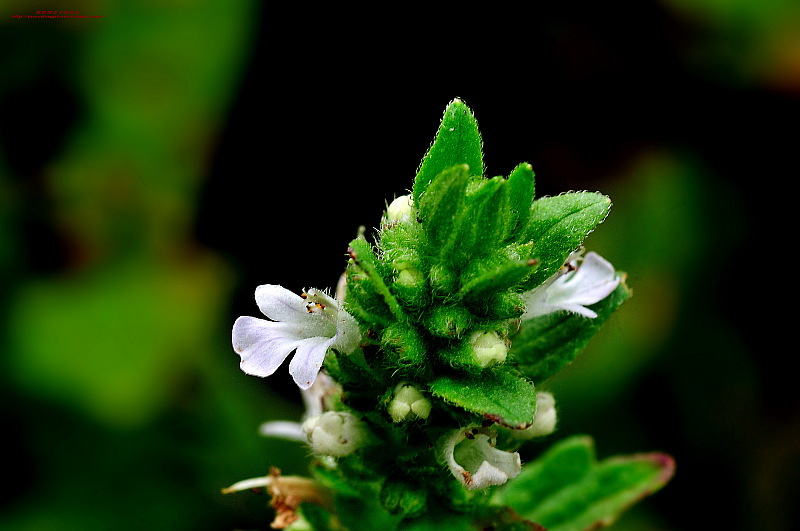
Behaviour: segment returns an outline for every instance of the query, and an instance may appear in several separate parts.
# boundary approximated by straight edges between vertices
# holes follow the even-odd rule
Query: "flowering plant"
[[[270,422],[262,426],[262,434],[297,439],[307,443],[314,456],[309,478],[281,476],[278,471],[231,485],[226,493],[260,486],[268,489],[276,515],[273,528],[332,530],[347,529],[546,529],[554,531],[593,529],[610,524],[628,506],[666,484],[675,468],[669,455],[651,453],[596,461],[591,439],[580,435],[556,443],[532,462],[522,463],[520,448],[555,431],[557,414],[554,395],[537,390],[539,385],[572,361],[612,312],[631,295],[624,276],[602,257],[581,247],[583,240],[609,213],[611,201],[601,193],[579,192],[535,199],[534,173],[529,163],[520,164],[506,177],[483,177],[482,141],[472,111],[459,99],[448,105],[434,141],[421,162],[411,192],[390,202],[372,243],[363,232],[349,244],[346,270],[334,294],[312,288],[299,295],[273,284],[256,288],[256,303],[267,319],[240,317],[233,326],[233,344],[246,374],[271,376],[293,351],[288,370],[302,391],[308,409],[302,423]]]

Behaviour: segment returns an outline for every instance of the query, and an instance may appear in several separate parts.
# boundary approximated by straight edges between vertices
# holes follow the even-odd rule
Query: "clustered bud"
[[[330,411],[308,419],[302,425],[302,431],[307,435],[309,444],[314,454],[323,456],[342,457],[349,455],[361,447],[366,441],[366,432],[361,422],[352,414],[348,412]]]
[[[395,423],[409,420],[422,419],[427,419],[431,411],[431,402],[415,387],[409,384],[401,383],[396,386],[394,390],[394,395],[389,404],[387,410],[392,419]]]

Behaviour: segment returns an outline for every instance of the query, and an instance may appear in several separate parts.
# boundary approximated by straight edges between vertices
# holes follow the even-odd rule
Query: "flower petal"
[[[269,437],[274,437],[304,442],[307,442],[307,435],[302,431],[300,423],[289,421],[271,421],[262,424],[259,428],[259,432],[262,436]]]
[[[613,292],[622,280],[616,273],[612,265],[596,253],[590,252],[582,260],[576,271],[562,275],[558,273],[549,279],[542,285],[523,294],[526,306],[526,311],[522,318],[527,319],[563,310],[579,314],[591,318],[597,317],[596,312],[584,306],[601,301]]]
[[[286,321],[293,322],[303,318],[308,315],[304,299],[300,296],[279,285],[265,284],[257,287],[255,293],[256,302],[261,312],[273,321]]]
[[[356,350],[361,340],[361,335],[360,328],[354,317],[353,317],[343,309],[339,309],[337,319],[337,328],[335,340],[332,346],[336,348],[344,354],[349,354]]]
[[[290,330],[280,324],[252,317],[244,316],[237,319],[234,324],[232,334],[232,344],[234,349],[241,357],[241,369],[247,374],[264,377],[273,374],[293,350],[299,346],[303,340],[290,333]]]
[[[289,365],[289,371],[298,387],[304,390],[309,388],[315,380],[320,370],[328,349],[334,341],[334,338],[318,337],[313,337],[302,340],[298,346],[297,351]]]
[[[548,290],[550,300],[556,299],[582,305],[593,304],[603,299],[615,290],[621,279],[615,273],[614,267],[597,253],[590,252],[585,257],[577,271],[571,275],[558,280]]]

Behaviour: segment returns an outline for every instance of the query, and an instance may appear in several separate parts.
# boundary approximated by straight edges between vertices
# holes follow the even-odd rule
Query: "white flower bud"
[[[526,440],[551,434],[555,430],[557,422],[557,415],[554,398],[551,393],[543,392],[538,392],[536,396],[536,414],[532,425],[523,430],[516,430],[512,431],[513,436],[519,439]]]
[[[492,485],[501,485],[517,476],[521,470],[521,462],[520,455],[516,452],[508,452],[496,449],[494,434],[478,426],[455,430],[441,437],[436,443],[436,451],[439,461],[447,465],[452,474],[462,485],[471,490],[482,489]]]
[[[415,387],[404,383],[396,385],[394,392],[394,396],[390,402],[387,409],[394,422],[400,422],[408,420],[421,419],[427,419],[431,411],[431,402]]]
[[[320,415],[310,418],[303,423],[302,430],[307,435],[309,444],[313,452],[318,455],[337,457],[347,456],[362,446],[366,440],[366,432],[360,420],[349,412],[328,411]]]
[[[508,351],[507,341],[494,331],[476,331],[470,336],[469,341],[474,357],[477,361],[480,367],[484,368],[496,364],[503,363],[506,359]]]
[[[407,263],[401,263],[397,268],[398,273],[396,282],[402,286],[409,287],[416,287],[425,282],[425,276],[421,271],[415,267]]]
[[[405,195],[394,199],[387,209],[386,214],[386,224],[393,225],[400,223],[407,222],[412,219],[413,211],[413,200],[411,195]]]

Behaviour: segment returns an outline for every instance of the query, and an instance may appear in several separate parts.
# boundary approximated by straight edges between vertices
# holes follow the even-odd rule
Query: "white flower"
[[[255,294],[256,303],[263,314],[272,320],[267,320],[244,316],[235,321],[232,333],[233,348],[241,357],[241,369],[248,374],[265,377],[274,373],[292,351],[296,352],[289,366],[289,371],[297,385],[302,389],[308,389],[316,379],[328,349],[334,348],[348,355],[356,349],[361,339],[360,330],[354,318],[341,308],[338,301],[321,291],[311,289],[299,296],[280,286],[267,284],[257,287]]]
[[[439,461],[447,465],[451,473],[462,485],[471,490],[485,488],[492,485],[501,485],[517,476],[521,470],[521,459],[518,453],[499,450],[494,447],[496,441],[493,433],[485,429],[476,426],[455,430],[443,436],[437,441],[436,450]]]
[[[595,312],[585,307],[602,300],[612,293],[619,284],[621,280],[610,263],[596,253],[590,252],[583,258],[575,256],[568,260],[567,265],[542,285],[522,294],[527,310],[522,316],[522,320],[564,310],[592,318],[598,317]]]

